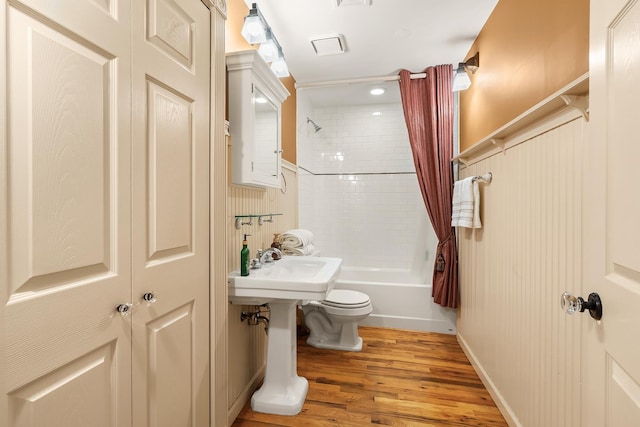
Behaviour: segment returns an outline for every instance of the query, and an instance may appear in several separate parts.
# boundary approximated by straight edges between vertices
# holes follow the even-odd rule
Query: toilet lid
[[[321,301],[321,304],[328,306],[342,308],[361,308],[370,304],[369,296],[361,292],[350,290],[335,289],[330,291],[325,300]]]

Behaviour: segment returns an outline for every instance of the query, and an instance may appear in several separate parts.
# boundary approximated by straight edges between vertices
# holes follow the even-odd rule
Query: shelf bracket
[[[244,225],[253,225],[252,220],[252,218],[249,218],[248,222],[242,222],[242,218],[240,217],[236,217],[235,222],[235,228],[237,229],[241,229],[241,226]]]
[[[257,218],[259,226],[266,222],[273,223],[274,219],[273,217],[283,215],[282,213],[270,213],[268,214],[261,214],[239,215],[235,215],[235,228],[240,230],[242,225],[246,225],[253,226],[253,219]],[[244,218],[248,220],[247,222],[243,222]]]
[[[589,122],[588,103],[588,96],[568,95],[561,95],[561,99],[565,102],[566,105],[579,111],[587,123]]]
[[[498,147],[502,151],[503,155],[506,154],[505,145],[504,139],[495,138],[491,138],[490,141],[493,145]]]
[[[463,158],[459,157],[456,157],[451,160],[454,162],[460,163],[464,165],[464,167],[468,167],[469,165],[467,161]]]
[[[263,215],[258,217],[258,223],[259,225],[263,225],[264,222],[267,222],[272,223],[273,221],[273,215]],[[268,216],[270,218],[268,219],[262,219]]]

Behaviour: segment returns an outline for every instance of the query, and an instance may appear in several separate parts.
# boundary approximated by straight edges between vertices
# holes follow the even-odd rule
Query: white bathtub
[[[432,286],[429,279],[419,278],[412,274],[409,270],[397,269],[381,269],[343,266],[334,289],[349,289],[366,293],[370,298],[373,304],[373,312],[368,318],[359,324],[366,325],[452,334],[456,334],[456,314],[455,310],[443,308],[432,301]]]

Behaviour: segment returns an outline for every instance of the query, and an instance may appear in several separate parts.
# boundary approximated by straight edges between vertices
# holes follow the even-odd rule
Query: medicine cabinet
[[[240,52],[227,53],[226,58],[228,74],[229,98],[229,126],[231,138],[231,166],[232,183],[260,187],[281,187],[281,104],[289,96],[289,92],[271,70],[268,65],[254,49]]]

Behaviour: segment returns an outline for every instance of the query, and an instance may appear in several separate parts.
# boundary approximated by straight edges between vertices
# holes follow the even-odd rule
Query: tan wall
[[[472,88],[460,93],[460,126],[461,152],[470,147],[519,115],[588,71],[589,9],[589,0],[550,0],[528,1],[500,0],[466,57],[480,51],[480,67],[472,78]]]
[[[283,151],[282,158],[297,165],[296,152],[296,98],[295,79],[291,76],[280,79],[290,93],[290,95],[282,105],[282,147]],[[245,17],[249,10],[243,0],[230,0],[228,3],[228,15],[225,30],[225,48],[226,52],[232,52],[258,48],[258,45],[255,46],[248,44],[241,34],[241,30]]]
[[[290,93],[291,95],[286,99],[282,105],[282,158],[294,164],[297,164],[297,141],[296,137],[297,133],[297,118],[296,114],[297,108],[297,95],[295,87],[295,80],[292,76],[280,79]]]
[[[244,21],[244,17],[248,14],[249,10],[243,0],[227,0],[227,20],[225,30],[225,52],[234,52],[257,48],[251,45],[242,37],[241,32],[242,26]]]

